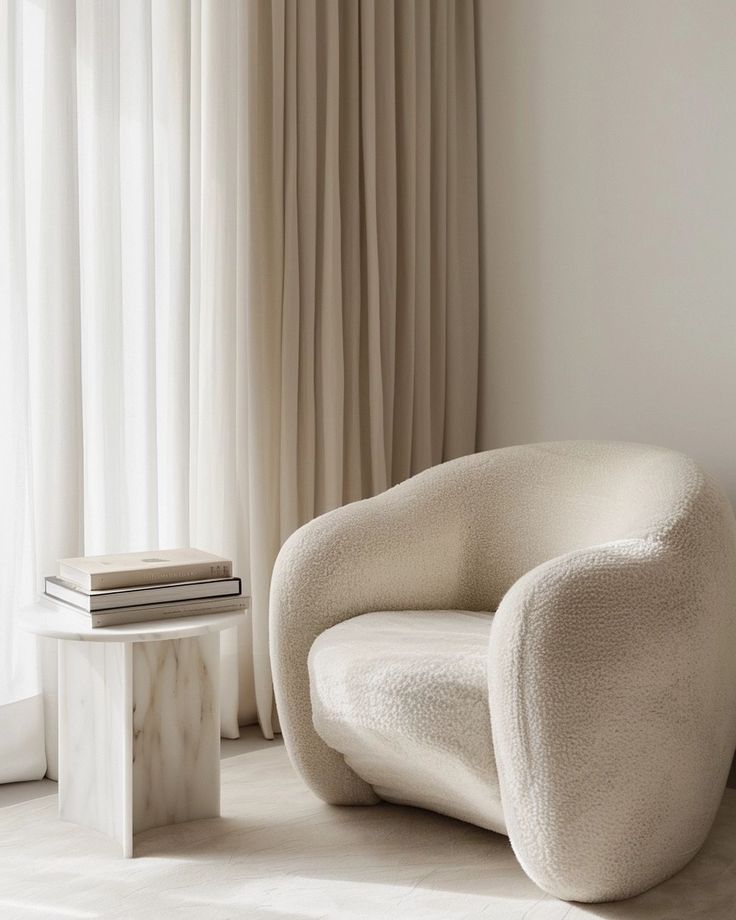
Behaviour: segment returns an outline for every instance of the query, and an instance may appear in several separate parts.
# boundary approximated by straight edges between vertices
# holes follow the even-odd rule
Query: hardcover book
[[[47,594],[44,598],[63,610],[71,611],[83,618],[86,623],[94,628],[117,625],[123,625],[197,615],[221,613],[244,609],[248,607],[249,598],[243,595],[181,602],[176,602],[115,609],[99,612],[87,612]]]
[[[77,585],[54,576],[50,576],[45,579],[45,593],[50,597],[66,602],[87,612],[102,611],[126,607],[147,605],[177,601],[201,600],[241,594],[241,581],[238,577],[174,583],[130,588],[119,588],[97,591],[85,591]]]
[[[179,548],[170,550],[157,550],[149,552],[94,556],[64,559],[59,561],[58,573],[59,577],[87,591],[91,591],[213,579],[232,577],[232,561],[194,548]]]

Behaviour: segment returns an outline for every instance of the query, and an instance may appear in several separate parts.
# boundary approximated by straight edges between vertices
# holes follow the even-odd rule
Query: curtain
[[[239,119],[245,125],[242,174],[245,178],[238,214],[244,217],[241,259],[248,326],[249,387],[260,395],[251,401],[251,481],[255,610],[261,611],[253,637],[262,661],[266,661],[266,608],[270,566],[280,545],[297,526],[326,510],[380,491],[429,466],[475,450],[478,350],[478,238],[475,50],[473,4],[464,0],[364,0],[342,3],[325,0],[255,0],[240,7],[241,19],[228,36],[239,35]],[[261,706],[270,705],[270,674],[263,669],[255,677]]]
[[[42,774],[44,706],[50,776],[54,774],[53,642],[37,650],[17,629],[17,611],[30,603],[59,556],[193,545],[231,556],[254,601],[247,622],[223,635],[222,730],[227,737],[257,719],[267,737],[273,736],[273,702],[268,651],[268,591],[272,564],[284,538],[313,515],[382,490],[430,465],[475,449],[478,348],[478,236],[474,26],[472,0],[245,0],[239,3],[156,0],[0,0],[0,297],[6,334],[0,345],[3,441],[2,473],[7,489],[0,559],[0,639],[6,666],[0,687],[0,763],[18,763],[10,779]],[[13,755],[11,721],[20,704],[33,713]]]

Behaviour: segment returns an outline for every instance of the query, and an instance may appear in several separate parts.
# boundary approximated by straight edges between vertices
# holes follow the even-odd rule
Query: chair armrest
[[[316,794],[332,804],[366,804],[378,801],[373,790],[346,765],[342,755],[325,745],[313,728],[307,656],[315,639],[325,630],[349,618],[371,611],[454,607],[463,589],[464,518],[458,492],[462,482],[436,467],[376,497],[348,505],[317,518],[294,533],[284,545],[275,564],[271,586],[270,609],[270,639],[276,701],[283,735],[293,762]]]
[[[704,842],[720,802],[736,740],[734,575],[733,536],[714,524],[713,538],[677,545],[658,539],[630,539],[575,552],[543,564],[520,579],[504,598],[494,619],[489,650],[489,685],[494,742],[504,811],[513,847],[524,869],[545,891],[567,900],[596,901],[631,897],[664,880],[684,866]]]

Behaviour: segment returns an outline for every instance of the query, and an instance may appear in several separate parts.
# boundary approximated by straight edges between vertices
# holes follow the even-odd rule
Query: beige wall
[[[722,0],[478,0],[481,113],[483,290],[481,448],[554,438],[620,438],[668,445],[689,452],[717,474],[736,498],[736,2]]]

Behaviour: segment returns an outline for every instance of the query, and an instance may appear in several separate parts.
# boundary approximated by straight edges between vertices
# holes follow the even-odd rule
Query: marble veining
[[[218,815],[220,794],[219,751],[219,635],[213,634],[194,638],[135,644],[133,651],[133,832],[137,833],[150,827]]]
[[[95,644],[61,640],[59,648],[59,813],[62,818],[93,827],[119,840],[126,854],[130,848],[130,648],[121,643]]]
[[[203,634],[180,638],[134,642],[62,640],[59,644],[59,810],[61,818],[102,831],[120,844],[124,856],[133,856],[133,836],[152,827],[219,815],[220,801],[219,632],[210,632],[208,623]]]

